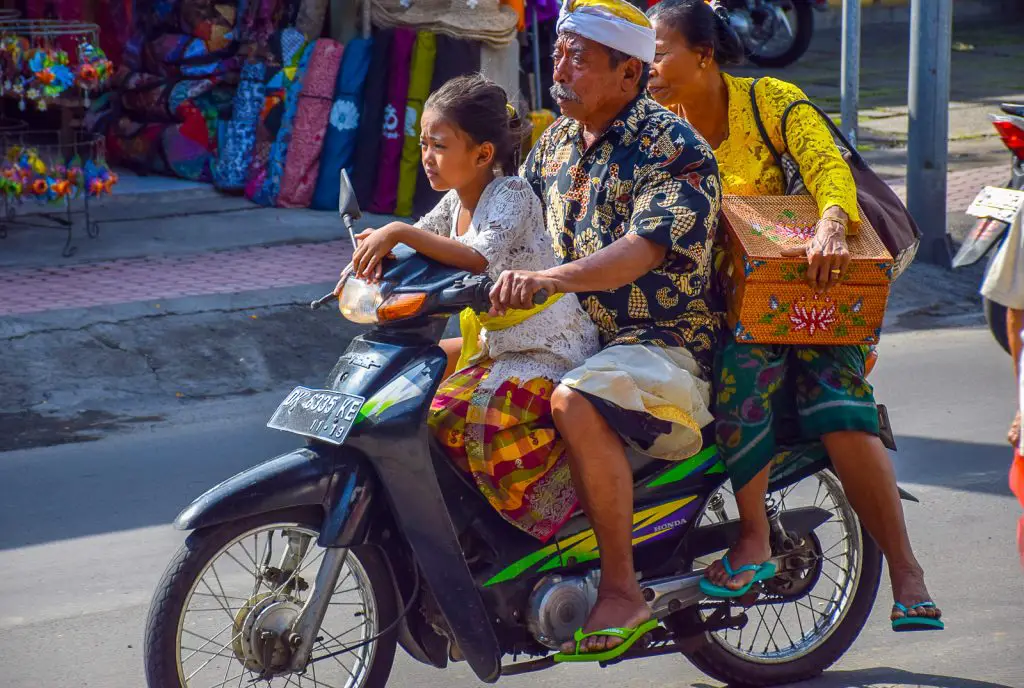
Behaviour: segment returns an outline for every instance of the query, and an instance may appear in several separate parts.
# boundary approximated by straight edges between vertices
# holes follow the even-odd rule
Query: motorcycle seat
[[[1024,117],[1024,104],[1018,103],[1003,103],[1000,107],[1004,113],[1020,117]]]

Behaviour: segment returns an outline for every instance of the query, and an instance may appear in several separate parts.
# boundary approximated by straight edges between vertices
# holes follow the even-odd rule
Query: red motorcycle
[[[990,264],[1007,233],[1009,226],[1004,208],[996,207],[1007,203],[1001,199],[996,198],[986,189],[980,192],[974,204],[992,208],[992,216],[981,216],[953,259],[953,267],[958,268],[974,264],[988,254]],[[1017,191],[1024,191],[1024,104],[1002,104],[1002,115],[993,115],[993,123],[1004,143],[1012,153],[1010,181],[1004,188]],[[990,329],[997,342],[1009,353],[1006,307],[984,298],[984,313]]]

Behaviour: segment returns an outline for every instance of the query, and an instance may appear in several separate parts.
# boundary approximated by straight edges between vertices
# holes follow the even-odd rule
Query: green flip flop
[[[893,606],[893,610],[901,612],[905,615],[891,621],[893,631],[898,632],[925,631],[944,630],[945,626],[941,619],[928,617],[910,616],[909,612],[916,609],[937,607],[931,600],[907,607],[898,601]]]
[[[777,570],[776,565],[770,561],[757,565],[748,565],[733,569],[726,554],[722,559],[723,567],[730,578],[748,572],[754,572],[754,577],[744,586],[735,590],[714,584],[705,578],[700,581],[700,589],[707,596],[717,598],[733,598],[740,597],[746,594],[754,584],[775,577]]]
[[[576,649],[572,654],[561,653],[556,654],[553,660],[557,663],[580,662],[609,662],[621,657],[641,639],[659,626],[659,622],[654,618],[634,628],[609,628],[588,633],[584,633],[581,629],[577,629],[574,634]],[[612,649],[597,653],[580,653],[580,642],[591,637],[612,637],[621,639],[623,642]]]

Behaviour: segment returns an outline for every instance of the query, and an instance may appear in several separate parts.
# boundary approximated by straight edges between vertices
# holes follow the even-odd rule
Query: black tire
[[[1007,354],[1011,354],[1007,321],[1007,307],[983,297],[983,312],[990,331],[997,342]],[[986,272],[990,269],[993,261],[998,252],[998,248],[990,251]]]
[[[269,513],[193,532],[178,551],[166,569],[157,587],[148,612],[144,645],[144,660],[148,688],[183,688],[178,675],[178,653],[177,626],[183,607],[195,580],[204,569],[208,561],[238,536],[253,529],[277,523],[297,524],[315,531],[319,529],[322,519],[317,512],[306,509],[294,509]],[[362,566],[370,579],[380,620],[380,628],[386,628],[396,618],[398,611],[390,571],[383,558],[375,548],[353,548],[349,556],[354,556]],[[372,666],[361,688],[385,688],[392,668],[397,642],[396,632],[391,632],[377,640]]]
[[[830,637],[810,654],[785,664],[766,664],[749,661],[731,653],[707,634],[698,649],[686,651],[686,656],[698,669],[716,679],[736,688],[743,687],[760,688],[804,681],[820,675],[846,653],[853,644],[866,623],[875,603],[882,572],[882,554],[880,548],[861,525],[863,541],[863,569],[848,612]],[[692,615],[687,621],[696,622],[699,612],[694,608],[680,613]]]
[[[810,4],[803,0],[795,0],[793,4],[796,15],[795,33],[792,45],[785,51],[779,55],[767,56],[761,56],[748,51],[748,59],[752,64],[764,68],[782,68],[794,63],[804,55],[810,46],[814,31],[814,11]]]

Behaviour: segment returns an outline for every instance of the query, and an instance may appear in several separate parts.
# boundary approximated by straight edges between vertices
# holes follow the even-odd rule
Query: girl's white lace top
[[[490,183],[482,195],[466,232],[459,237],[456,227],[461,205],[456,191],[449,191],[433,209],[416,223],[417,227],[454,239],[480,253],[489,262],[485,273],[495,281],[504,270],[542,271],[558,264],[549,234],[546,230],[540,202],[527,182],[519,177],[499,177]],[[483,329],[483,355],[494,360],[494,365],[484,385],[493,390],[510,377],[523,381],[542,376],[557,382],[563,374],[576,367],[600,349],[597,328],[573,294],[565,294],[558,301],[519,324],[503,330],[490,331]]]

